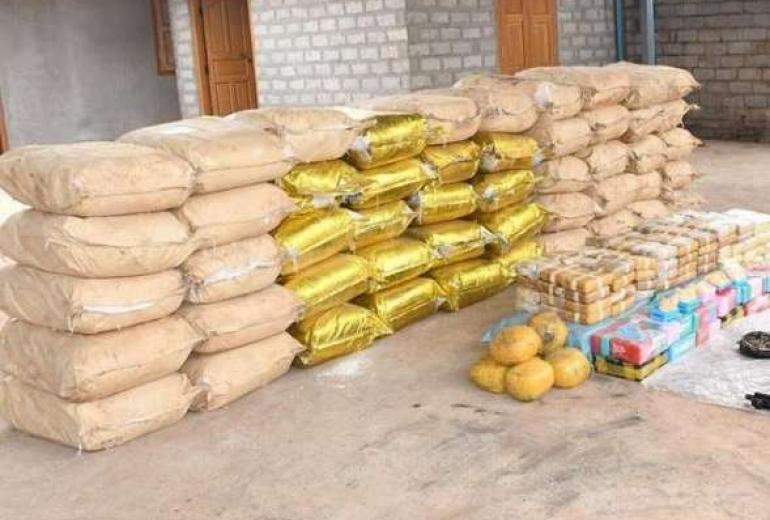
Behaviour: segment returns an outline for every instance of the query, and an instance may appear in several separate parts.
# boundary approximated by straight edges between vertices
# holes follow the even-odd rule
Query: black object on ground
[[[746,394],[745,398],[750,401],[752,406],[757,409],[770,409],[770,395],[757,392],[753,393],[755,394]]]
[[[770,334],[759,331],[753,331],[744,335],[738,343],[740,353],[746,356],[754,358],[770,358]]]

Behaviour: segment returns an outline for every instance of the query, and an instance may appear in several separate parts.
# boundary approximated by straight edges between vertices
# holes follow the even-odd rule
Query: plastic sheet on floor
[[[678,360],[664,366],[642,383],[649,388],[668,391],[704,401],[735,408],[752,409],[744,395],[756,392],[770,393],[770,359],[752,359],[739,354],[737,344],[741,337],[746,333],[757,330],[770,331],[770,312],[763,312],[738,321],[714,336],[705,346],[692,351]]]

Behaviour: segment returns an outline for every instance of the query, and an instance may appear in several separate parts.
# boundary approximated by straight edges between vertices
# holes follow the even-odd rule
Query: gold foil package
[[[306,346],[306,350],[298,355],[296,359],[298,364],[305,367],[317,365],[331,359],[365,349],[373,343],[376,338],[393,333],[391,329],[376,315],[368,309],[347,303],[343,303],[332,308],[305,319],[293,326],[290,332],[299,342]]]
[[[474,213],[477,208],[477,195],[472,186],[464,183],[456,183],[447,185],[426,187],[409,198],[409,204],[417,213],[416,221],[420,224],[429,224],[454,220]]]
[[[274,237],[284,250],[287,256],[281,274],[292,274],[349,248],[353,244],[355,230],[353,218],[350,212],[342,209],[328,209],[311,211],[293,215],[284,220],[274,233]]]
[[[445,301],[445,294],[436,281],[428,278],[416,278],[381,291],[361,297],[357,302],[372,311],[394,331],[398,330],[414,322],[418,321],[435,313]]]
[[[370,169],[416,156],[422,152],[426,145],[427,124],[424,117],[416,114],[394,114],[392,115],[376,115],[376,123],[367,129],[355,139],[346,157],[348,161],[360,169]]]
[[[404,233],[416,216],[415,212],[403,201],[396,201],[379,207],[352,212],[354,224],[354,250],[379,242],[397,237]]]
[[[467,140],[445,145],[431,146],[425,148],[420,156],[420,160],[433,171],[439,184],[448,184],[465,181],[474,177],[478,170],[480,159],[480,147],[475,142]]]
[[[341,202],[346,198],[361,192],[361,188],[365,180],[354,167],[341,160],[325,161],[299,164],[276,182],[290,197],[302,198],[335,200]]]
[[[512,247],[508,252],[489,257],[502,265],[508,274],[511,280],[515,279],[516,275],[516,266],[521,262],[542,256],[543,252],[542,246],[536,241],[532,239],[527,239],[519,242]]]
[[[494,236],[481,225],[473,222],[459,220],[411,228],[407,232],[410,237],[420,240],[431,248],[436,258],[436,266],[442,266],[479,257],[483,255],[487,244],[495,240]]]
[[[499,254],[509,251],[518,240],[531,237],[543,227],[547,220],[547,212],[538,204],[531,203],[526,205],[509,207],[493,213],[478,213],[479,222],[496,236],[497,241],[491,244],[492,251]]]
[[[283,285],[294,293],[303,304],[302,317],[307,317],[353,299],[367,291],[369,282],[370,271],[368,262],[364,259],[354,255],[346,254],[339,254],[286,278]]]
[[[430,275],[439,285],[446,295],[446,301],[443,306],[447,310],[456,311],[489,297],[503,290],[508,284],[508,277],[502,265],[494,261],[481,259],[475,259],[461,262],[433,270]]]
[[[542,158],[536,141],[529,137],[505,133],[485,132],[480,132],[472,138],[481,147],[479,171],[487,173],[509,170],[515,170],[530,169],[540,162]]]
[[[533,191],[535,186],[535,174],[529,170],[514,170],[502,172],[485,174],[477,178],[474,183],[474,188],[479,197],[478,206],[480,211],[487,212],[497,211],[506,207],[525,201]]]
[[[431,180],[430,173],[418,159],[409,159],[361,172],[364,184],[360,193],[350,198],[349,203],[352,208],[363,209],[375,207],[408,197],[416,192]]]
[[[419,276],[433,267],[435,262],[433,252],[428,246],[417,240],[406,238],[398,238],[368,246],[356,252],[358,256],[368,262],[371,278],[368,292],[375,292]]]

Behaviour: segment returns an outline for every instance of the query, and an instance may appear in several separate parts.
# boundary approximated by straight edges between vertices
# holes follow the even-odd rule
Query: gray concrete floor
[[[466,378],[468,366],[479,356],[478,337],[490,323],[511,311],[511,294],[507,292],[454,315],[438,315],[380,342],[368,351],[308,371],[295,370],[277,382],[217,412],[189,415],[178,425],[108,452],[85,454],[19,433],[0,423],[0,519],[286,519],[397,519],[624,518],[767,518],[770,489],[770,415],[722,408],[644,389],[641,385],[598,376],[574,391],[552,391],[540,402],[526,404],[476,390]],[[713,208],[739,206],[768,210],[765,199],[770,193],[770,146],[713,142],[696,154],[705,178],[699,181]]]

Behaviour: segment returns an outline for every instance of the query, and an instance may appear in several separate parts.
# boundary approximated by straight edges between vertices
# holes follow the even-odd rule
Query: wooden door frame
[[[0,154],[4,153],[10,149],[5,118],[2,96],[0,94]]]
[[[188,6],[191,20],[192,44],[194,71],[199,97],[199,108],[202,115],[212,115],[212,105],[210,83],[210,77],[207,71],[208,64],[203,23],[202,0],[188,0]],[[248,7],[249,0],[244,0],[247,4],[247,23],[249,31],[249,41],[252,52],[252,65],[254,76],[255,97],[258,101],[258,91],[256,67],[255,46],[253,35],[253,29],[251,18],[251,11]]]
[[[502,11],[502,2],[507,0],[495,0],[495,22],[497,50],[497,67],[498,73],[502,73],[502,54],[501,35],[499,34],[500,22]],[[559,61],[558,6],[558,0],[541,0],[549,3],[553,17],[554,39],[553,44],[554,60],[554,65],[558,65]]]

